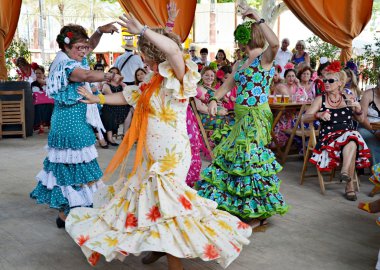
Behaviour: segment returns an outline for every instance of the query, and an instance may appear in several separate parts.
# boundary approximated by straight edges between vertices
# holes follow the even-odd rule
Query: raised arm
[[[165,54],[167,59],[172,67],[177,78],[182,81],[183,77],[185,73],[185,64],[183,59],[181,50],[175,42],[169,38],[153,31],[146,26],[141,25],[141,23],[135,18],[131,15],[125,14],[123,16],[119,17],[122,22],[118,22],[120,25],[127,28],[129,33],[141,35],[155,45],[159,50]]]
[[[112,25],[116,22],[111,22],[111,23],[98,27],[97,29],[90,38],[89,41],[89,46],[90,48],[88,52],[86,53],[88,54],[94,50],[97,46],[104,32],[105,33],[109,33],[113,34],[115,32],[119,32],[116,26]]]
[[[100,95],[94,95],[88,92],[86,88],[81,86],[77,89],[78,93],[84,97],[86,98],[81,100],[79,100],[83,103],[89,104],[100,103],[101,100],[101,96],[105,99],[103,101],[103,104],[114,105],[128,105],[128,104],[122,92],[114,93],[105,96]]]
[[[108,81],[108,82],[112,81],[118,84],[122,83],[123,77],[117,74],[105,73],[101,71],[86,70],[81,68],[76,68],[71,74],[69,80],[75,82],[97,82]]]
[[[243,19],[246,17],[250,18],[256,21],[261,29],[263,33],[265,38],[269,45],[265,51],[264,51],[262,59],[262,64],[264,67],[268,65],[271,65],[272,63],[275,58],[279,48],[279,42],[277,37],[270,27],[264,22],[262,22],[263,18],[262,20],[259,15],[256,13],[254,9],[249,6],[246,2],[242,2],[239,6],[239,7],[242,11]]]
[[[166,32],[172,32],[172,31],[174,27],[175,20],[178,14],[179,10],[176,5],[175,1],[171,0],[170,3],[167,4],[168,17],[168,21],[166,22],[165,29]]]

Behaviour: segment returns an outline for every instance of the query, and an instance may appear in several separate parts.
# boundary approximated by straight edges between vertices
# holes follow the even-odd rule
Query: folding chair
[[[16,90],[12,91],[0,91],[0,140],[3,135],[21,135],[24,139],[26,138],[25,119],[24,91],[25,90]],[[10,130],[4,131],[2,127],[6,125],[12,125],[10,126],[20,125],[22,129],[14,130]],[[13,95],[21,96],[21,100],[2,100],[1,97],[8,96],[15,96]]]

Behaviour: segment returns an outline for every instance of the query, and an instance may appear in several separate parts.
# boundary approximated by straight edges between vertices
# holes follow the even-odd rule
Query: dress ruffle
[[[96,142],[96,138],[91,128],[87,128],[86,130],[81,130],[83,131],[80,135],[80,139],[78,139],[78,137],[73,134],[69,134],[52,130],[49,132],[48,141],[48,146],[51,148],[62,149],[66,149],[79,150],[83,148],[93,146]]]
[[[357,151],[355,163],[356,168],[363,168],[370,167],[370,162],[369,158],[371,157],[370,151],[367,146],[364,140],[358,131],[354,130],[340,130],[326,135],[313,151],[312,157],[310,158],[310,162],[316,165],[319,171],[330,171],[335,168],[339,166],[341,161],[341,156],[343,147],[349,143],[350,141],[354,141],[357,145]]]
[[[130,253],[137,255],[144,251],[158,251],[165,252],[180,258],[193,258],[200,257],[203,261],[215,260],[226,268],[240,253],[242,246],[249,243],[248,238],[252,231],[250,227],[235,217],[216,209],[217,203],[198,196],[195,191],[176,179],[170,173],[161,175],[158,163],[150,167],[149,176],[140,183],[136,175],[132,177],[131,185],[127,188],[125,179],[121,179],[113,185],[101,190],[96,195],[95,206],[103,205],[101,209],[92,209],[78,208],[71,211],[66,223],[66,229],[71,236],[81,247],[89,262],[94,266],[101,253],[108,262],[115,258],[122,259]]]
[[[281,165],[277,162],[275,156],[271,150],[265,147],[270,142],[271,114],[264,108],[262,109],[249,109],[252,111],[239,118],[233,127],[226,126],[214,134],[213,138],[222,142],[214,149],[215,158],[211,165],[202,171],[201,176],[202,180],[197,182],[195,186],[200,196],[216,201],[218,203],[218,207],[244,219],[257,218],[267,218],[275,214],[285,214],[288,208],[279,192],[279,188],[281,182],[276,175],[282,169]]]
[[[82,185],[91,182],[96,181],[101,178],[103,174],[96,159],[93,160],[87,163],[70,164],[54,163],[50,162],[47,157],[44,161],[44,170],[48,173],[52,173],[56,179],[57,185],[62,186]]]
[[[51,148],[47,146],[45,148],[48,152],[48,158],[50,162],[55,163],[61,163],[72,164],[83,163],[83,162],[87,163],[97,158],[98,157],[98,153],[95,146],[91,145],[92,146],[82,148],[78,150],[70,149],[61,149]]]

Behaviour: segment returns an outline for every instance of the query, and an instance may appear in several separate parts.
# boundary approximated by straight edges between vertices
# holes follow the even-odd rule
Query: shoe
[[[352,181],[352,180],[349,175],[343,173],[343,174],[341,173],[339,177],[341,183],[342,182],[346,182],[348,183]]]
[[[352,201],[356,201],[357,199],[356,192],[354,191],[346,191],[344,195],[347,200]]]
[[[155,262],[160,258],[166,255],[166,253],[162,252],[156,252],[152,251],[154,252],[149,252],[147,255],[142,258],[141,262],[144,264],[151,264]]]
[[[64,221],[59,217],[57,217],[56,222],[57,227],[60,228],[65,228],[65,221]]]
[[[104,145],[99,144],[100,147],[104,149],[108,149],[109,148],[108,144]]]
[[[117,143],[109,142],[108,140],[108,144],[110,144],[112,146],[119,146],[119,144]]]

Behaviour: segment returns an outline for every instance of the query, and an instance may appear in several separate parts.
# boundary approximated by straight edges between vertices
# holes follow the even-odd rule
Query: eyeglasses
[[[91,47],[87,46],[82,46],[78,45],[80,46],[73,46],[76,50],[81,51],[85,50],[84,51],[90,50],[88,49]]]
[[[331,84],[338,81],[338,79],[323,79],[323,82],[325,83],[329,82],[327,83]]]
[[[189,52],[192,52],[196,50],[194,50],[189,50]]]

